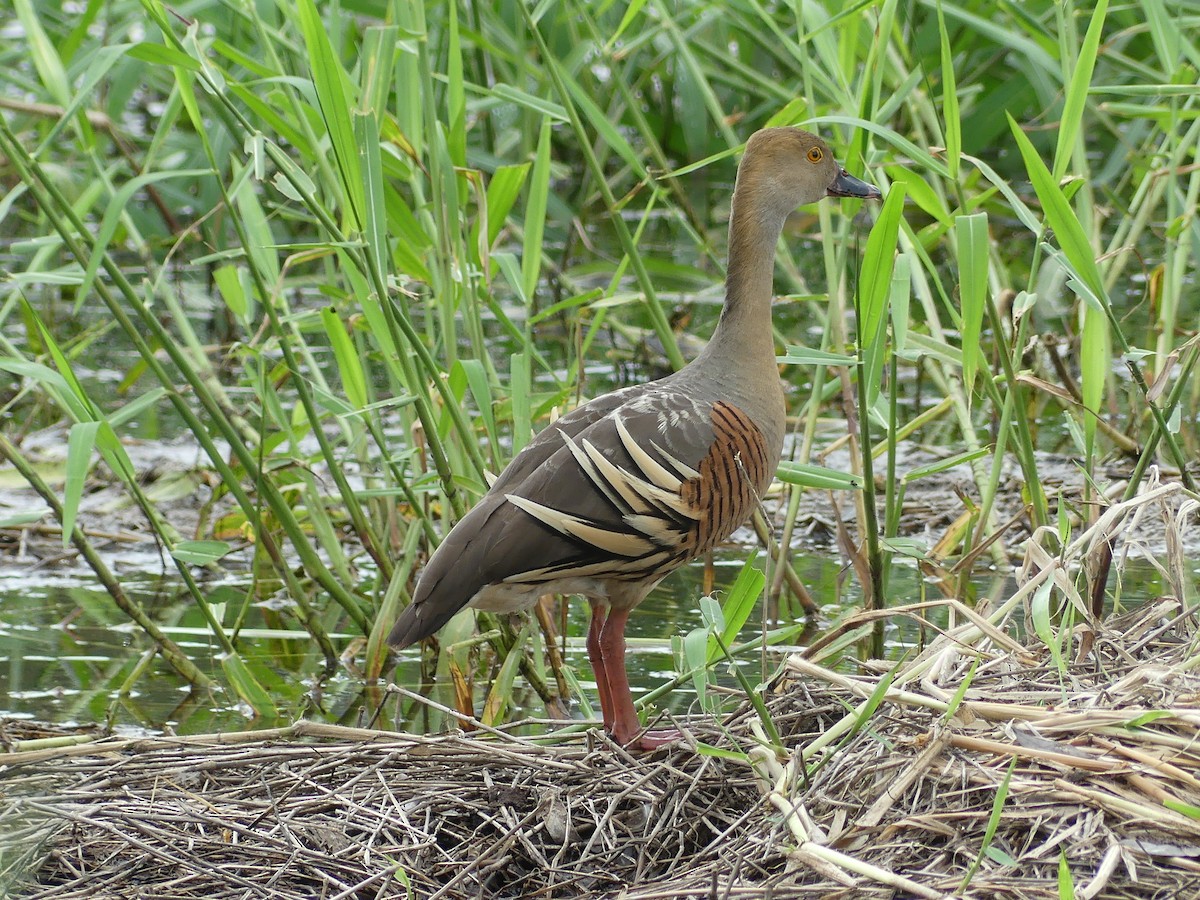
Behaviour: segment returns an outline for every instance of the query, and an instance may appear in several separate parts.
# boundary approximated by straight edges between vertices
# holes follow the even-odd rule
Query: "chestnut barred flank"
[[[541,523],[576,540],[581,556],[575,561],[514,574],[505,583],[537,584],[569,577],[608,577],[622,580],[658,582],[677,567],[724,540],[749,517],[770,480],[771,473],[761,431],[738,408],[719,402],[713,406],[709,425],[714,435],[708,452],[694,469],[652,440],[644,448],[633,438],[618,412],[613,422],[625,452],[634,463],[634,472],[614,463],[588,439],[577,443],[564,433],[562,438],[594,487],[607,501],[606,518],[588,519],[509,493],[506,499]]]

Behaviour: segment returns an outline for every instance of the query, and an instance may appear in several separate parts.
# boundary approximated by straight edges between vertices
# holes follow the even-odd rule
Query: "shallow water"
[[[86,580],[10,571],[0,575],[0,715],[61,723],[106,723],[118,729],[201,733],[283,725],[301,716],[350,725],[365,725],[374,718],[384,691],[366,687],[357,673],[355,652],[361,649],[361,638],[346,634],[333,636],[336,648],[343,652],[342,665],[330,678],[316,682],[324,666],[306,633],[270,628],[269,614],[261,611],[241,634],[240,652],[277,701],[278,716],[253,719],[244,706],[221,692],[193,691],[152,653],[152,643],[113,608],[110,598]],[[695,599],[701,594],[702,567],[695,564],[672,576],[630,617],[628,667],[635,696],[657,687],[676,676],[671,641],[704,624]],[[159,578],[124,579],[125,584],[204,671],[220,673],[219,649],[200,616],[173,582]],[[798,571],[823,606],[823,616],[828,622],[861,603],[861,596],[832,553],[813,552],[797,556]],[[571,602],[565,656],[590,702],[595,703],[594,685],[580,636],[586,631],[587,609],[582,601]],[[392,698],[385,701],[379,721],[388,727],[436,731],[447,727],[444,715]],[[1157,571],[1142,563],[1129,568],[1122,578],[1125,606],[1163,592]],[[923,639],[913,621],[899,617],[887,626],[888,655],[897,659]],[[419,654],[415,649],[403,652],[389,678],[411,690],[419,689]],[[538,698],[518,679],[510,719],[546,717]],[[892,585],[893,605],[922,599],[920,582],[912,570],[899,569]],[[678,687],[656,705],[680,714],[696,706],[696,695],[690,684]],[[718,590],[732,582],[742,563],[742,555],[732,552],[715,565]],[[1001,598],[1013,589],[1008,578],[985,576],[974,583],[978,594]],[[763,678],[759,654],[747,654],[740,664],[752,685]],[[234,600],[241,595],[237,584],[211,585],[209,598]],[[452,707],[453,697],[449,684],[438,684],[428,694],[433,700]],[[743,629],[742,639],[754,638],[762,628],[761,607]],[[478,675],[474,693],[477,709],[484,703],[489,675]],[[767,653],[767,674],[790,646],[780,646]],[[736,680],[719,664],[719,683],[734,688]],[[944,611],[934,610],[928,618],[936,626],[945,622]],[[725,709],[738,704],[737,694],[723,698]],[[397,721],[398,707],[410,714],[408,721]],[[1192,571],[1200,584],[1199,565]]]

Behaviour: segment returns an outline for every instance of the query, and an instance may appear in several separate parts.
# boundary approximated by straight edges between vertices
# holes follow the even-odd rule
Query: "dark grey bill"
[[[879,189],[851,175],[843,168],[839,168],[839,172],[827,190],[827,195],[835,197],[850,197],[866,199],[877,199],[882,196]]]

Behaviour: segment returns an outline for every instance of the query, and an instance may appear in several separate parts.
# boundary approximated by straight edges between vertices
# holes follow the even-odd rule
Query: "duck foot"
[[[660,731],[645,731],[639,734],[625,744],[626,749],[635,752],[649,752],[665,745],[682,741],[683,735],[679,730],[662,730]]]

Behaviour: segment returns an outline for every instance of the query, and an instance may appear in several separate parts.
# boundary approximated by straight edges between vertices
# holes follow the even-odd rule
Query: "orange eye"
[[[823,151],[818,147],[813,146],[808,152],[807,155],[808,160],[813,163],[818,163],[822,161],[823,157]]]

